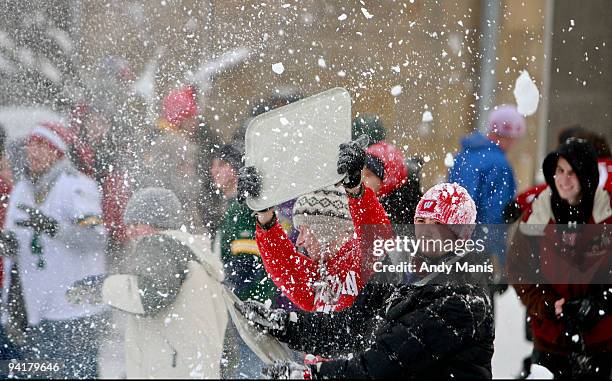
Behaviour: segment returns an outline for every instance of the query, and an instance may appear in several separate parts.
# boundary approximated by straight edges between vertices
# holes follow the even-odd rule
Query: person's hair
[[[612,156],[610,149],[610,147],[607,142],[605,137],[602,134],[594,132],[590,132],[586,138],[594,147],[598,158],[607,158]]]
[[[583,127],[579,124],[574,124],[565,127],[561,129],[559,133],[558,140],[558,145],[560,146],[564,144],[568,139],[574,137],[579,138],[586,139],[588,134],[588,130]]]
[[[573,138],[585,139],[590,142],[595,149],[598,158],[604,158],[612,156],[610,149],[605,137],[601,134],[587,129],[578,124],[565,127],[561,130],[558,137],[558,142],[559,146],[563,145],[568,139]]]

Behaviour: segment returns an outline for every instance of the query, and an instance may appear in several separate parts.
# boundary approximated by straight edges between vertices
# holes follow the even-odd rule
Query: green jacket
[[[247,205],[239,203],[234,199],[229,202],[229,206],[218,232],[221,250],[221,258],[225,271],[225,282],[234,289],[234,293],[242,300],[250,299],[265,302],[268,298],[275,304],[279,292],[277,288],[268,276],[260,258],[255,238],[256,228],[255,219]]]

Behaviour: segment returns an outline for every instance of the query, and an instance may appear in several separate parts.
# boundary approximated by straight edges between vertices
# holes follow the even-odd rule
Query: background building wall
[[[479,88],[481,0],[355,2],[306,0],[301,2],[216,0],[106,1],[51,0],[42,2],[4,2],[0,16],[5,33],[20,43],[30,42],[34,49],[60,51],[59,47],[32,31],[39,14],[70,33],[75,45],[69,65],[57,58],[58,66],[68,77],[75,72],[86,81],[100,80],[98,69],[106,56],[123,57],[137,76],[156,61],[152,77],[155,92],[149,114],[158,113],[160,101],[168,90],[186,84],[186,78],[204,62],[216,59],[223,53],[240,48],[250,49],[248,60],[214,77],[200,101],[204,116],[226,139],[243,123],[254,103],[277,92],[295,91],[307,96],[338,86],[347,87],[353,98],[353,114],[380,114],[389,132],[389,139],[403,149],[405,154],[426,156],[429,160],[424,170],[424,185],[428,186],[445,178],[447,167],[443,164],[448,153],[455,154],[461,137],[473,130]],[[521,188],[529,187],[539,167],[538,147],[540,136],[545,136],[547,149],[554,147],[559,127],[577,122],[607,134],[610,141],[611,75],[606,65],[610,58],[609,41],[612,30],[608,22],[612,7],[606,0],[596,0],[586,3],[564,0],[560,1],[544,0],[501,0],[502,14],[496,58],[494,104],[513,103],[514,82],[522,70],[528,70],[542,94],[549,85],[549,99],[543,99],[539,111],[528,118],[529,134],[510,155]],[[55,108],[69,107],[61,85],[26,70],[23,75],[7,74],[0,64],[0,104],[46,103]],[[546,58],[545,41],[552,31],[552,56]],[[282,75],[273,72],[272,65],[281,61],[284,67]],[[424,111],[432,112],[433,121],[422,122]],[[547,17],[554,17],[552,30],[545,30]],[[550,82],[543,84],[545,70],[550,70]]]

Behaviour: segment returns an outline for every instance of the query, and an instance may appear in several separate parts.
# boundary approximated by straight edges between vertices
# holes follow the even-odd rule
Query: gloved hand
[[[337,166],[337,170],[338,174],[347,174],[342,184],[346,188],[354,188],[360,185],[361,181],[361,172],[365,164],[365,152],[363,147],[367,145],[368,138],[367,135],[363,135],[356,140],[346,143],[344,143],[339,146],[340,150]]]
[[[563,304],[563,314],[565,318],[571,320],[574,326],[584,331],[589,329],[596,325],[607,314],[609,314],[609,311],[605,311],[605,307],[604,305],[591,298],[585,298],[581,299],[577,299],[568,301]]]
[[[512,200],[504,207],[502,215],[505,224],[511,224],[517,221],[521,217],[522,213],[521,208],[517,201]]]
[[[234,304],[236,308],[251,322],[259,329],[262,331],[267,332],[275,336],[283,334],[286,330],[289,319],[289,313],[283,309],[272,309],[268,308],[262,303],[254,301],[247,301]]]
[[[300,364],[290,361],[275,361],[274,364],[266,366],[262,368],[262,375],[267,379],[285,379],[308,380],[312,379],[312,370],[310,366]]]
[[[23,227],[28,227],[33,229],[35,233],[40,235],[44,233],[50,235],[48,236],[54,237],[57,232],[58,226],[58,222],[54,219],[43,214],[40,210],[36,208],[30,207],[24,204],[18,204],[16,207],[28,214],[29,219],[16,221],[16,225]]]
[[[0,257],[11,257],[15,256],[18,250],[19,246],[18,242],[13,231],[0,231]]]
[[[95,275],[93,276],[89,276],[81,280],[74,282],[70,288],[66,291],[65,295],[66,299],[69,303],[74,305],[89,304],[93,305],[102,303],[102,289],[105,278],[106,280],[106,275]]]
[[[261,177],[254,166],[246,166],[239,169],[237,181],[237,200],[242,203],[246,200],[247,197],[258,197],[261,191]]]

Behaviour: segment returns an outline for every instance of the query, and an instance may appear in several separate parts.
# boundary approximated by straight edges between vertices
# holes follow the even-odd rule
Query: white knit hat
[[[339,220],[346,222],[351,220],[346,193],[343,188],[328,187],[299,197],[296,201],[293,208],[293,225],[297,227],[304,225],[324,224]]]

